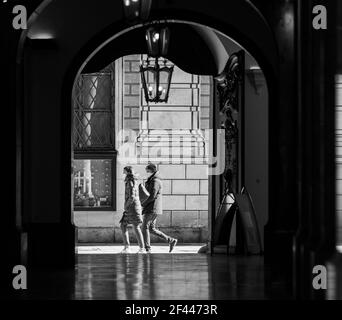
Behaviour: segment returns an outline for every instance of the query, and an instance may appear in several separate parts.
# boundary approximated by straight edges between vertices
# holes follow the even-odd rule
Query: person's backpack
[[[139,186],[139,196],[141,203],[145,202],[148,198],[150,195],[150,194],[147,190],[143,183],[140,183]]]

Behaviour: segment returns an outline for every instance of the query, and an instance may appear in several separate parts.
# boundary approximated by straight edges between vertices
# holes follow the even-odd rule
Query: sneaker
[[[145,248],[140,248],[137,252],[137,254],[145,254],[146,253],[144,249]]]
[[[130,247],[125,247],[121,252],[121,254],[130,254],[131,252],[131,251]]]
[[[146,249],[146,253],[149,254],[153,253],[152,252],[151,249]]]
[[[172,239],[169,244],[169,252],[171,253],[176,245],[178,241],[177,239]]]

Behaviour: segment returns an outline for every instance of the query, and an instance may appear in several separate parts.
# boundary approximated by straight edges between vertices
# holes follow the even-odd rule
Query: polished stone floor
[[[267,299],[264,288],[264,270],[262,257],[234,258],[222,255],[213,257],[203,254],[190,254],[186,255],[176,254],[154,254],[150,255],[85,255],[79,256],[79,261],[76,273],[76,282],[74,299],[182,299],[186,300],[193,299]]]
[[[112,253],[121,250],[121,246],[88,246],[80,246],[75,269],[63,270],[42,269],[38,270],[28,270],[28,289],[14,294],[13,299],[45,299],[118,300],[122,299],[137,300],[154,300],[165,299],[194,300],[203,299],[234,300],[255,299],[259,300],[272,299],[292,299],[291,295],[285,291],[283,283],[274,284],[271,288],[268,281],[269,271],[262,256],[228,256],[224,254],[209,255],[196,253],[199,246],[194,245],[186,246],[177,246],[177,252],[170,254],[165,252],[168,246],[158,245],[154,246],[155,253],[148,255],[129,254],[125,255]],[[342,281],[341,275],[337,276],[337,272],[329,272],[329,280],[334,286],[329,285],[330,289],[327,299],[335,299],[342,295],[336,291],[336,277]],[[342,262],[339,258],[338,269],[342,267]]]
[[[115,300],[119,299],[140,300],[178,299],[182,300],[213,299],[225,300],[236,299],[254,299],[261,300],[268,299],[289,298],[281,287],[271,292],[269,287],[266,291],[265,281],[267,270],[262,256],[256,256],[242,257],[219,254],[212,256],[204,254],[190,253],[183,254],[179,253],[159,253],[139,255],[135,254],[91,254],[83,252],[77,256],[77,264],[74,270],[37,270],[29,272],[28,289],[18,298],[23,299],[92,299]],[[190,249],[179,246],[178,251]]]

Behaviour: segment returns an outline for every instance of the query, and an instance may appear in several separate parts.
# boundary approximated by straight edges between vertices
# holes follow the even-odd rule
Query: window
[[[102,73],[82,74],[77,80],[74,87],[73,96],[74,117],[73,118],[73,135],[74,139],[73,144],[74,149],[73,172],[74,210],[89,210],[93,211],[102,210],[115,210],[115,168],[116,155],[114,139],[114,106],[113,99],[114,85],[112,72],[104,72]]]
[[[114,149],[114,128],[113,91],[114,83],[112,79],[111,73],[95,73],[91,74],[82,74],[76,82],[74,89],[74,151],[105,149],[109,150]]]
[[[74,208],[80,210],[90,210],[97,209],[95,210],[107,209],[109,210],[114,208],[113,197],[114,192],[113,183],[113,168],[116,168],[113,164],[114,160],[113,158],[90,159],[75,159],[73,164],[74,182]]]

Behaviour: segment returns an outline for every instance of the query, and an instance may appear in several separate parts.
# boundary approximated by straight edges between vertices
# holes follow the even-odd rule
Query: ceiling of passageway
[[[170,23],[168,26],[170,30],[170,46],[166,57],[172,61],[178,66],[185,71],[193,74],[216,75],[223,71],[229,56],[228,52],[217,34],[211,29],[207,27],[182,23]],[[147,53],[145,34],[146,27],[139,27],[131,30],[108,43],[98,52],[93,56],[84,68],[83,72],[95,72],[100,70],[119,57],[131,54],[142,54]]]
[[[227,60],[228,55],[241,48],[236,43],[213,29],[202,25],[207,21],[208,25],[221,31],[226,30],[228,35],[239,42],[256,57],[261,64],[276,71],[277,51],[272,34],[264,18],[248,0],[230,1],[210,0],[210,7],[207,1],[189,0],[159,0],[153,1],[149,21],[168,21],[171,29],[170,49],[167,57],[185,71],[189,73],[215,75],[221,72]],[[128,31],[121,32],[130,26],[123,16],[122,1],[104,0],[97,2],[90,0],[45,0],[31,15],[28,22],[29,28],[27,32],[23,32],[18,51],[18,58],[22,56],[26,36],[31,39],[53,38],[57,45],[57,50],[53,54],[62,67],[75,66],[83,62],[87,62],[84,72],[99,71],[111,62],[124,55],[146,53],[145,28],[136,25]],[[192,21],[186,24],[179,21]],[[251,64],[256,64],[253,58]],[[121,36],[116,36],[118,31]],[[247,55],[247,60],[252,56]],[[241,16],[245,17],[242,22]]]

